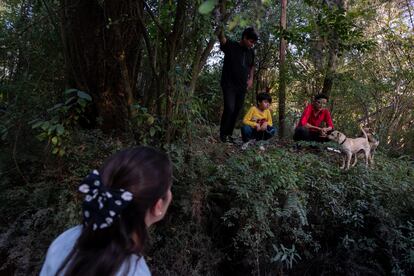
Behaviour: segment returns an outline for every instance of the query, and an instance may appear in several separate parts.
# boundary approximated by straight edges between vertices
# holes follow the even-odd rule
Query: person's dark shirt
[[[224,45],[220,45],[220,48],[225,54],[223,67],[222,72],[221,80],[221,84],[223,87],[230,86],[246,90],[248,77],[252,66],[254,65],[254,53],[253,49],[249,49],[238,42],[232,41],[228,39]]]

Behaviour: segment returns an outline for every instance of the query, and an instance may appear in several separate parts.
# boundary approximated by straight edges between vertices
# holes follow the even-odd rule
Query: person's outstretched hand
[[[253,80],[252,79],[248,79],[247,82],[247,89],[248,89],[252,88],[253,84]]]

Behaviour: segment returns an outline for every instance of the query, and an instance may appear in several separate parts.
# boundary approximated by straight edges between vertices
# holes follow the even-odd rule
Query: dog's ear
[[[335,130],[332,129],[328,131],[327,130],[327,135],[329,135]]]

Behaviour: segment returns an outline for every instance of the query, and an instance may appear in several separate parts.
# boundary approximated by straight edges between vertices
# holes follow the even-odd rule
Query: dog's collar
[[[346,136],[345,138],[340,144],[340,145],[345,144],[343,143],[347,140]]]

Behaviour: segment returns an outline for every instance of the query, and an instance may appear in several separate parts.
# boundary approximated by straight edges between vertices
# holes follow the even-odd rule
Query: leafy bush
[[[403,274],[407,275],[413,272],[414,224],[414,202],[413,195],[414,172],[413,163],[405,159],[390,158],[379,152],[375,168],[368,170],[361,164],[346,172],[339,169],[339,158],[334,153],[316,149],[311,151],[305,148],[300,152],[270,144],[264,153],[252,147],[243,152],[234,147],[209,142],[209,136],[198,136],[191,145],[173,144],[166,147],[174,163],[173,203],[165,220],[152,229],[152,244],[147,251],[147,260],[155,275],[211,275],[226,274],[239,275],[312,274],[368,274],[372,275]],[[0,270],[20,275],[37,274],[44,255],[52,239],[65,229],[80,222],[79,199],[75,194],[77,183],[90,169],[98,167],[105,157],[122,148],[134,145],[134,141],[105,135],[98,131],[81,131],[71,136],[67,154],[55,164],[53,156],[40,164],[33,159],[24,165],[35,167],[30,173],[30,185],[19,184],[20,179],[14,170],[2,177],[0,198],[5,204],[0,207],[3,214],[0,243],[0,254],[5,257]]]

